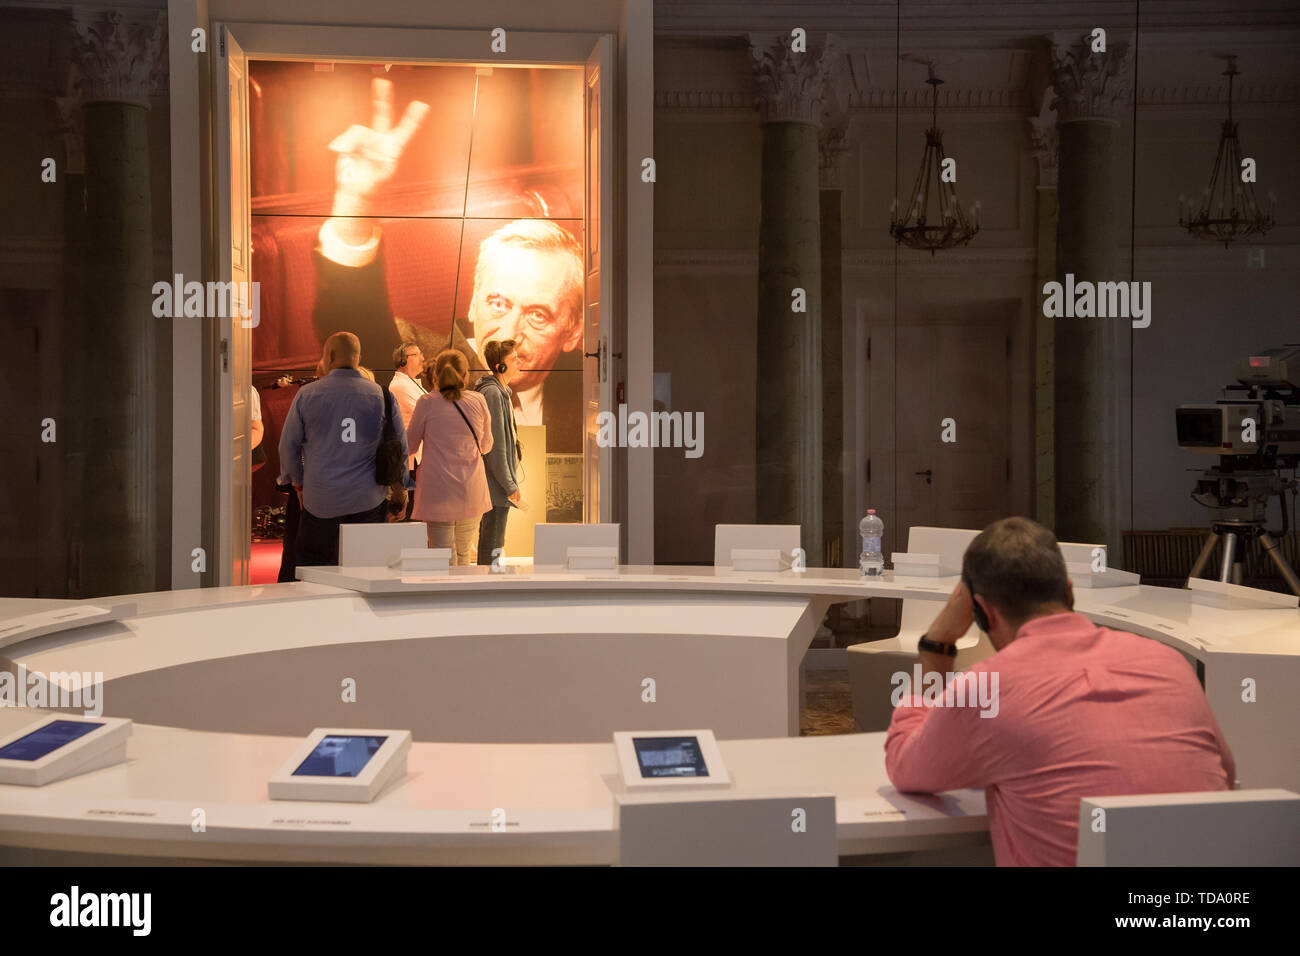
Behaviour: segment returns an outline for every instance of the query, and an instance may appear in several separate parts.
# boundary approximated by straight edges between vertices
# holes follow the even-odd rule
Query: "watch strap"
[[[929,640],[927,635],[923,635],[918,642],[918,651],[940,654],[955,658],[957,654],[957,648],[955,643],[949,644]]]

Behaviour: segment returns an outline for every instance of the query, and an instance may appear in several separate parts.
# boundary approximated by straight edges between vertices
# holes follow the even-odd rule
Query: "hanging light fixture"
[[[1232,106],[1234,77],[1238,74],[1235,56],[1227,56],[1227,68],[1223,74],[1229,80],[1227,117],[1223,123],[1216,156],[1209,184],[1203,191],[1200,206],[1193,215],[1192,200],[1179,195],[1180,211],[1179,224],[1197,238],[1224,242],[1225,249],[1235,240],[1266,233],[1275,223],[1274,216],[1263,213],[1255,198],[1253,182],[1243,182],[1242,158],[1237,122],[1233,119]],[[1270,194],[1274,214],[1276,210],[1276,199]]]
[[[890,207],[891,218],[890,233],[897,242],[915,249],[928,250],[932,255],[938,250],[968,243],[979,230],[980,202],[976,202],[970,209],[969,218],[959,205],[954,183],[944,179],[944,165],[945,155],[942,140],[943,131],[937,126],[937,88],[944,82],[936,76],[931,62],[927,82],[932,88],[932,122],[926,133],[926,144],[920,168],[904,215],[900,219],[898,198],[894,199]],[[938,217],[930,217],[930,202],[932,181],[938,201]]]

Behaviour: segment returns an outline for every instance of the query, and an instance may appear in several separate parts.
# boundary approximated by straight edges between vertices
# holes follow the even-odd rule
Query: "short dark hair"
[[[1054,604],[1072,608],[1068,574],[1060,547],[1052,531],[1035,521],[1022,517],[1009,517],[990,524],[970,543],[963,557],[962,570],[971,590],[995,606],[1012,622],[1024,622],[1040,609]]]
[[[490,371],[495,373],[497,364],[503,362],[507,356],[515,350],[515,340],[493,340],[486,343],[483,352],[483,356]]]

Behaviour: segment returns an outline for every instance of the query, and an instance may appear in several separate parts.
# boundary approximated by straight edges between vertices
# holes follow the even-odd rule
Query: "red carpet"
[[[251,551],[249,571],[249,583],[254,585],[276,583],[281,562],[282,544],[281,540],[254,540],[251,545]]]

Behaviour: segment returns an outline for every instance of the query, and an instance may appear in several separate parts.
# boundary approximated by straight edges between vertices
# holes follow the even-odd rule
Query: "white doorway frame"
[[[214,39],[227,30],[249,60],[433,63],[497,66],[549,65],[588,68],[594,53],[605,56],[604,96],[611,105],[622,101],[618,84],[622,72],[613,61],[618,37],[608,33],[544,33],[509,30],[506,53],[492,53],[488,31],[349,27],[228,21],[212,23]],[[232,498],[220,492],[230,482],[220,479],[216,496],[205,496],[203,522],[206,539],[213,543],[208,558],[214,585],[239,585],[239,550],[230,539],[229,529],[235,525]],[[224,417],[205,419],[203,434],[204,457],[223,475],[228,471],[233,424]],[[601,337],[625,338],[626,316],[622,301],[614,296],[615,271],[607,267],[601,277],[601,301],[612,306],[601,310]],[[612,177],[600,186],[602,243],[607,249],[613,239],[613,224],[623,218],[616,211],[624,190]],[[605,460],[613,449],[601,456],[601,520],[611,520],[613,462]],[[218,204],[213,221],[217,250],[229,245],[231,210]],[[619,130],[612,125],[601,130],[601,157],[613,157],[618,149]],[[214,397],[215,407],[221,408],[220,385],[211,368],[205,368],[204,393]],[[217,154],[213,167],[219,180],[224,157]],[[609,407],[609,385],[601,390],[602,403]],[[214,116],[216,124],[229,123],[228,116]],[[604,174],[610,170],[609,160],[602,163]],[[653,358],[648,354],[642,359],[648,366]],[[217,274],[216,279],[226,281],[230,277]]]

